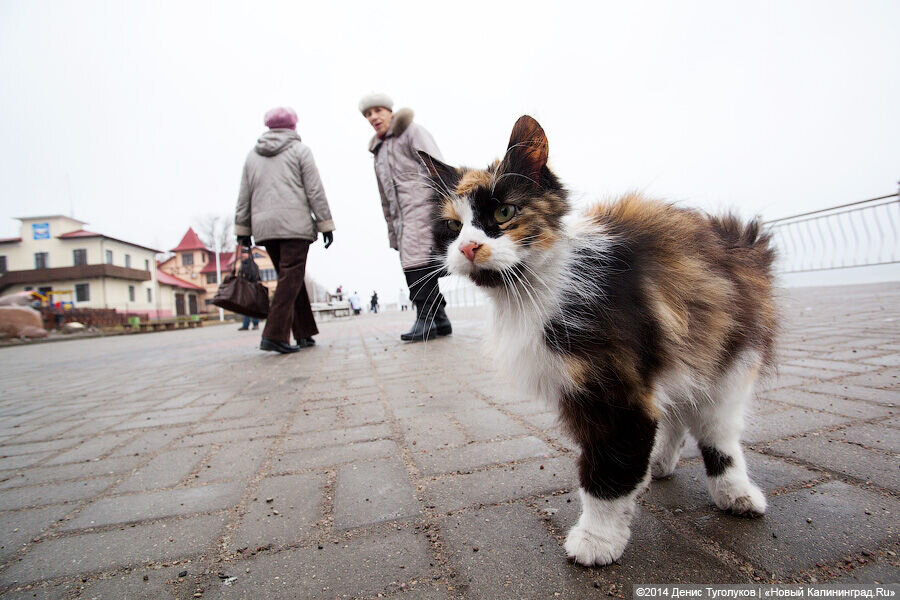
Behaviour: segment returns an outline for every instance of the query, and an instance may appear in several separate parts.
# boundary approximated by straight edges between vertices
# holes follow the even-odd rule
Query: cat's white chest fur
[[[495,357],[506,380],[514,384],[518,392],[539,398],[551,407],[556,408],[563,390],[570,385],[561,357],[550,350],[544,340],[544,328],[547,318],[544,308],[529,301],[505,297],[495,298],[491,334],[488,339],[491,355]]]
[[[570,278],[567,272],[571,267],[571,249],[578,243],[575,235],[567,235],[551,249],[544,250],[542,256],[528,269],[529,281],[513,289],[498,288],[489,291],[494,309],[491,332],[488,341],[491,354],[498,362],[503,374],[523,393],[540,399],[555,410],[564,392],[574,384],[567,376],[568,371],[560,354],[551,350],[545,340],[545,327],[551,318],[558,317],[560,309],[560,292]]]

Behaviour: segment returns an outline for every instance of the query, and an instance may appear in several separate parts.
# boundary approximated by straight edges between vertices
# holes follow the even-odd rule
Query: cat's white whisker
[[[497,183],[506,177],[520,177],[527,180],[540,187],[540,184],[533,179],[522,174],[509,172],[510,173],[504,173],[498,177],[494,181],[494,188],[492,188],[492,194]]]
[[[444,269],[444,265],[432,269],[428,273],[409,285],[414,286],[419,284],[434,276],[439,276],[440,272]]]

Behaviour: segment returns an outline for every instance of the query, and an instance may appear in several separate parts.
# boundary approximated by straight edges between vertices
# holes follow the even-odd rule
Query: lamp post
[[[221,286],[221,271],[220,256],[224,240],[223,239],[223,233],[218,225],[220,219],[216,219],[213,226],[214,244],[215,245],[217,285]],[[219,306],[219,316],[220,322],[224,322],[224,310]]]

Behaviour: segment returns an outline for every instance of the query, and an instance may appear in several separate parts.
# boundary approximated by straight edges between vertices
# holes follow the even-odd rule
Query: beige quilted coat
[[[390,129],[383,139],[374,136],[368,149],[374,154],[374,166],[391,247],[400,251],[401,266],[406,269],[422,266],[430,262],[432,239],[431,227],[432,211],[428,198],[431,191],[425,181],[426,170],[417,153],[421,150],[442,161],[441,153],[429,132],[413,121],[413,112],[409,109],[400,109],[394,115]]]
[[[245,161],[235,215],[235,235],[253,235],[257,242],[279,239],[293,239],[316,240],[318,232],[327,232],[335,229],[324,189],[311,152],[295,131],[287,129],[273,129],[264,133]]]

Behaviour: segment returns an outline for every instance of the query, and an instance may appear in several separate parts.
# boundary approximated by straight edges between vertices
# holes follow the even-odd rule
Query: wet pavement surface
[[[783,323],[778,377],[762,384],[747,423],[745,446],[752,477],[766,491],[770,508],[763,519],[741,519],[716,510],[706,493],[702,461],[689,445],[673,477],[653,483],[641,499],[629,547],[616,565],[587,569],[567,562],[561,543],[580,513],[573,449],[546,406],[513,392],[480,349],[487,308],[449,309],[455,334],[420,345],[399,342],[411,319],[410,313],[390,313],[322,323],[317,346],[286,357],[257,351],[258,332],[237,332],[236,325],[1,348],[0,362],[0,594],[5,598],[394,598],[398,600],[631,597],[631,583],[896,582],[900,573],[900,284],[781,291]]]

